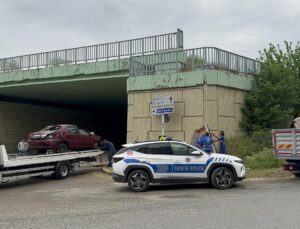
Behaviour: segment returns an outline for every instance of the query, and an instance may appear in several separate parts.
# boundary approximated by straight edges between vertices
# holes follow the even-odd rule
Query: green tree
[[[287,128],[295,114],[299,108],[300,100],[300,47],[298,42],[294,47],[292,43],[284,42],[284,48],[270,44],[268,48],[260,52],[261,60],[263,63],[259,74],[254,77],[252,88],[245,96],[245,105],[241,110],[243,114],[240,126],[249,133],[263,129],[280,128]]]

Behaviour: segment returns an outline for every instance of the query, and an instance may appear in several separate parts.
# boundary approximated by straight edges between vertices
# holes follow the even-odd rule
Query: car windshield
[[[50,126],[47,126],[41,130],[43,131],[48,130],[52,131],[53,130],[58,130],[62,127],[58,125],[48,125]]]

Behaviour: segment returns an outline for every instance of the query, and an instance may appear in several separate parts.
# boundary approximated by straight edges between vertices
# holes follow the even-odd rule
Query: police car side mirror
[[[194,151],[190,154],[192,155],[201,156],[203,154],[199,151]]]

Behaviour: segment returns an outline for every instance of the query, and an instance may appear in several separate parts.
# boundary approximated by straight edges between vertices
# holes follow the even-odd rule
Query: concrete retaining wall
[[[166,88],[162,90],[140,91],[129,92],[128,97],[128,109],[127,132],[127,142],[150,140],[158,140],[158,137],[161,133],[161,116],[156,116],[151,114],[151,98],[160,95],[173,95],[175,104],[175,113],[170,115],[171,119],[165,126],[167,136],[171,136],[175,139],[184,141],[191,142],[192,135],[195,129],[200,128],[204,123],[208,124],[209,128],[213,131],[225,130],[226,137],[231,137],[241,132],[239,126],[239,122],[241,118],[241,113],[240,109],[243,104],[245,91],[237,89],[220,86],[200,85],[195,87],[181,88]]]

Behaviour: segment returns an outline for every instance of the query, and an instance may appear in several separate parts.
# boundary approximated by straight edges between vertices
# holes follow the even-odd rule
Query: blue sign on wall
[[[174,113],[174,107],[166,107],[164,108],[157,108],[151,109],[154,111],[151,113],[158,115],[167,114]]]

